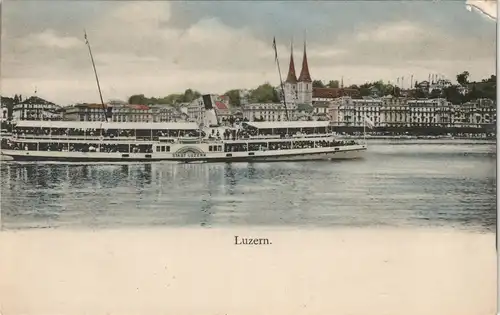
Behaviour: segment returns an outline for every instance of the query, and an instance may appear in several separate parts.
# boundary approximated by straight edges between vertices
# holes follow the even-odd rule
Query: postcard
[[[350,315],[491,315],[497,311],[497,185],[496,180],[497,144],[497,3],[492,1],[39,1],[3,1],[1,10],[0,309],[2,315],[110,314],[245,315],[265,314]]]

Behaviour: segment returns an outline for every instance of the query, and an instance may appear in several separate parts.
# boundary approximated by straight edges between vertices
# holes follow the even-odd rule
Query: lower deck
[[[67,151],[42,151],[20,150],[2,150],[2,154],[9,156],[16,160],[42,161],[91,162],[132,161],[166,161],[189,162],[237,162],[260,161],[317,160],[346,159],[362,158],[362,154],[366,149],[366,145],[347,145],[339,147],[329,147],[298,149],[276,150],[249,151],[235,152],[204,152],[195,147],[186,147],[173,153],[169,152],[133,153],[109,152],[89,152]]]
[[[12,138],[2,139],[2,149],[11,150],[40,151],[78,152],[131,153],[167,153],[172,152],[179,153],[186,148],[195,148],[200,151],[207,153],[214,152],[224,152],[226,153],[235,152],[273,151],[318,148],[333,147],[340,147],[358,144],[353,140],[339,140],[332,137],[291,139],[262,139],[251,141],[234,141],[229,140],[223,141],[208,141],[201,139],[196,139],[188,141],[170,141],[166,142],[160,141],[84,141],[68,139],[49,139],[51,138],[37,139],[22,138],[10,137]]]

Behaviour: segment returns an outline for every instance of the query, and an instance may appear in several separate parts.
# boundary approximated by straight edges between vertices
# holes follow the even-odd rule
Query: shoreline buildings
[[[307,54],[307,44],[304,40],[301,71],[297,78],[293,48],[291,44],[288,72],[284,84],[284,91],[277,88],[276,92],[286,103],[286,108],[284,102],[266,103],[250,102],[251,90],[239,90],[240,106],[231,106],[229,96],[212,94],[203,95],[189,103],[175,104],[135,105],[111,100],[104,108],[101,104],[79,104],[62,108],[57,105],[34,96],[24,101],[19,100],[13,105],[12,116],[6,108],[2,108],[2,121],[17,120],[59,120],[98,121],[102,120],[106,112],[111,113],[112,121],[121,122],[173,122],[186,120],[199,123],[207,102],[211,104],[220,122],[225,123],[238,118],[250,121],[319,120],[328,120],[332,125],[347,127],[363,127],[364,117],[370,118],[375,127],[467,127],[477,128],[494,126],[496,122],[496,104],[493,100],[481,98],[457,106],[443,98],[412,98],[407,96],[413,94],[410,90],[402,91],[400,98],[385,94],[374,86],[370,88],[370,96],[360,97],[360,89],[344,88],[343,80],[335,87],[314,87]],[[427,81],[416,82],[413,90],[428,94],[436,90],[441,90],[451,85],[450,81],[442,79],[435,81]],[[467,86],[461,86],[460,94],[466,93]]]
[[[496,123],[496,106],[495,102],[489,99],[480,99],[459,105],[453,105],[444,98],[428,99],[395,98],[391,96],[387,96],[379,98],[371,98],[355,99],[348,97],[338,98],[330,103],[328,115],[332,125],[350,127],[363,127],[365,116],[373,122],[375,127],[441,127],[445,128],[454,127],[477,127],[494,126]]]
[[[326,101],[314,101],[312,105],[303,104],[293,105],[287,105],[290,120],[329,120],[332,126],[347,127],[363,127],[365,117],[371,120],[375,127],[441,127],[445,128],[456,127],[476,128],[491,127],[496,124],[496,104],[493,100],[482,98],[459,105],[455,105],[443,98],[423,99],[390,96],[354,98],[345,96]],[[190,121],[201,123],[201,117],[200,113],[204,110],[206,101],[201,97],[191,102],[175,106],[167,105],[134,105],[122,103],[118,104],[106,104],[106,110],[111,110],[113,122],[167,122]],[[8,112],[7,108],[2,108],[2,122],[25,120],[58,120],[81,121],[102,121],[105,113],[101,104],[80,104],[64,107],[42,100],[33,99],[13,105],[12,117],[7,117]],[[283,121],[287,119],[283,103],[253,103],[236,107],[230,106],[229,97],[211,94],[210,101],[220,122],[227,122],[237,118],[243,119],[247,121]]]
[[[369,118],[377,127],[477,127],[492,126],[496,124],[496,103],[489,99],[480,99],[456,106],[444,98],[411,98],[404,92],[402,97],[385,96],[373,86],[372,96],[360,97],[360,90],[344,88],[342,79],[339,88],[321,88],[313,87],[313,82],[309,68],[306,42],[304,42],[302,68],[297,78],[292,43],[287,77],[284,83],[284,95],[290,120],[329,120],[332,125],[350,127],[363,127],[365,117]],[[278,121],[285,120],[285,109],[283,103],[250,103],[246,101],[242,107],[244,117],[249,120],[266,121]],[[428,93],[451,86],[451,81],[443,79],[433,81],[424,81],[414,87]],[[467,92],[463,86],[459,91],[462,95]]]
[[[12,120],[58,120],[62,119],[62,107],[53,103],[40,98],[36,96],[33,96],[28,98],[23,101],[21,100],[13,106],[12,113]],[[4,114],[4,110],[2,110],[2,115]]]

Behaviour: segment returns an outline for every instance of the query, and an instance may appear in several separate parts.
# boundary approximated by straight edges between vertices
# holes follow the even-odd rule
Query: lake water
[[[2,161],[1,167],[1,204],[3,229],[45,228],[50,227],[95,229],[137,226],[229,227],[244,226],[292,226],[315,227],[364,226],[442,226],[483,232],[494,231],[496,226],[496,145],[492,142],[456,141],[404,141],[372,140],[365,159],[349,161],[293,162],[218,164],[179,164],[160,162],[156,163],[118,164],[24,163]]]

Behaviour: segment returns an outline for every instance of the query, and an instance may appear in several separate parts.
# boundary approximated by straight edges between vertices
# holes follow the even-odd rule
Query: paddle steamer
[[[167,123],[97,122],[63,121],[19,121],[8,139],[6,147],[2,149],[2,154],[11,157],[15,160],[86,161],[159,161],[163,160],[182,162],[222,162],[347,159],[360,158],[366,149],[366,144],[350,140],[337,139],[326,121],[244,122],[239,125],[228,127],[210,127],[204,128],[193,122]]]

